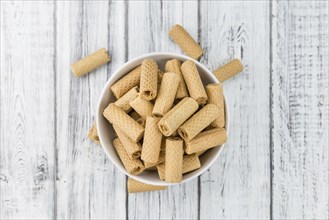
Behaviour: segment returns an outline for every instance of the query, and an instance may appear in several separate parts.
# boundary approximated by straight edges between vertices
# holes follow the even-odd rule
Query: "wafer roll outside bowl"
[[[113,140],[113,145],[121,161],[128,173],[132,174],[133,175],[137,175],[144,171],[144,166],[141,160],[140,159],[130,158],[118,137]]]
[[[139,124],[137,122],[121,109],[113,103],[110,103],[103,113],[104,117],[111,123],[114,124],[129,137],[132,141],[137,142],[141,139],[144,133],[144,127],[143,127]]]
[[[198,153],[198,152],[212,148],[225,143],[227,140],[227,134],[225,129],[223,128],[216,128],[202,132],[195,137],[191,140],[186,142],[185,145],[185,152],[188,154]]]
[[[185,54],[197,60],[203,54],[203,50],[200,46],[191,36],[183,27],[177,24],[178,25],[173,26],[169,32],[169,35],[172,40],[177,44],[178,44],[180,48],[184,51]]]
[[[74,75],[78,77],[80,77],[94,70],[110,61],[110,57],[107,51],[103,48],[87,56],[82,59],[71,65],[71,69]]]
[[[190,141],[192,139],[197,135],[212,122],[218,117],[219,111],[219,110],[216,105],[212,104],[207,104],[206,106],[201,109],[196,113],[181,126],[179,127],[178,132],[181,137],[186,141]]]
[[[223,66],[217,69],[213,72],[217,79],[221,82],[223,82],[234,76],[239,73],[243,71],[243,66],[239,59],[234,59]]]
[[[181,70],[181,63],[180,61],[176,59],[172,59],[172,60],[167,61],[165,65],[165,71],[167,72],[171,72],[176,73],[179,77],[180,81],[179,82],[178,91],[177,89],[176,99],[181,99],[188,96],[189,95],[187,89],[184,78],[183,77]]]
[[[164,75],[161,83],[159,92],[155,102],[154,107],[152,113],[155,116],[160,117],[164,115],[166,113],[172,108],[176,95],[180,80],[178,75],[176,73],[168,72],[164,74]]]
[[[138,181],[131,178],[128,178],[127,187],[129,193],[147,192],[150,191],[164,190],[168,188],[167,186],[157,186],[143,183]]]
[[[221,84],[219,83],[217,84],[209,84],[206,86],[206,90],[208,95],[208,103],[214,104],[218,107],[219,111],[219,114],[215,121],[211,123],[211,126],[214,127],[219,127],[223,128],[225,125],[225,117],[224,102],[223,89]]]
[[[165,175],[165,181],[173,183],[178,183],[182,181],[183,156],[184,153],[183,148],[183,140],[180,138],[167,138],[166,141],[166,154],[165,159],[166,157],[165,170],[166,170]]]
[[[141,154],[142,147],[140,143],[132,141],[129,137],[127,137],[125,133],[118,128],[114,123],[113,126],[113,127],[127,153],[131,158],[140,158]]]
[[[140,97],[146,100],[153,100],[157,95],[157,87],[158,71],[158,67],[155,61],[151,59],[146,59],[142,61],[141,70],[140,89]]]
[[[197,102],[194,99],[187,97],[183,99],[168,112],[165,114],[163,118],[159,121],[158,125],[160,130],[165,136],[169,136],[173,134],[193,113],[197,111],[198,107],[199,107]]]
[[[116,98],[118,99],[121,97],[132,88],[139,85],[140,84],[141,72],[141,66],[138,66],[130,72],[124,76],[112,85],[110,88]]]
[[[124,111],[126,112],[130,112],[132,109],[132,107],[130,105],[130,101],[134,99],[134,98],[138,96],[138,94],[139,90],[137,86],[129,90],[129,91],[116,101],[114,103]]]
[[[145,135],[144,133],[143,146],[142,150],[141,159],[145,162],[151,163],[155,163],[158,161],[160,153],[162,137],[162,134],[158,128],[157,123],[158,125],[159,118],[151,117],[153,116],[149,116],[146,118]]]
[[[151,116],[152,115],[152,111],[154,107],[152,102],[149,101],[144,99],[139,95],[140,96],[136,96],[133,100],[130,101],[130,105],[145,121],[147,116]]]
[[[181,67],[182,73],[185,81],[191,98],[195,99],[198,103],[199,104],[205,104],[208,98],[204,87],[200,76],[197,68],[195,64],[192,60],[188,60],[183,63]]]

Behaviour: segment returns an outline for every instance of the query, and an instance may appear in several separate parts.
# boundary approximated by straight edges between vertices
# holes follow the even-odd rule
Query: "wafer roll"
[[[138,96],[131,100],[130,104],[133,109],[134,109],[145,121],[147,116],[151,116],[152,115],[152,111],[154,106],[153,106],[152,102],[149,101],[142,98],[140,97],[142,96]]]
[[[239,73],[243,71],[243,66],[239,59],[234,59],[223,66],[215,70],[213,73],[220,82],[223,82]]]
[[[159,130],[157,125],[159,121],[159,118],[156,118],[149,116],[146,118],[145,135],[144,133],[143,146],[142,150],[141,159],[145,162],[151,163],[155,163],[158,161],[161,147],[162,135],[162,134]]]
[[[181,67],[182,73],[185,81],[191,98],[195,99],[198,103],[199,104],[205,104],[208,98],[197,68],[194,62],[190,60],[188,60],[183,63]]]
[[[205,128],[218,117],[219,111],[215,104],[207,104],[205,107],[200,110],[195,114],[181,126],[179,127],[178,132],[181,137],[186,141],[190,141],[192,139],[196,136]]]
[[[184,174],[200,168],[201,166],[201,164],[199,158],[196,154],[192,154],[190,155],[185,155],[183,158],[183,164],[182,173]],[[157,164],[157,169],[160,179],[163,180],[165,179],[165,163],[163,163],[158,165]]]
[[[220,83],[218,84],[209,84],[206,86],[206,90],[208,95],[208,103],[214,104],[218,107],[219,111],[219,114],[215,121],[211,123],[211,126],[214,127],[222,127],[222,129],[225,125],[225,119],[224,102],[223,89],[221,84]]]
[[[200,46],[190,35],[183,27],[177,24],[169,31],[169,35],[172,40],[183,50],[185,54],[192,58],[197,60],[203,54],[203,50]]]
[[[114,103],[124,111],[127,113],[128,112],[132,110],[132,107],[130,105],[130,101],[137,97],[138,95],[139,90],[137,86],[129,90],[129,91],[116,101]]]
[[[154,116],[161,117],[171,109],[173,105],[176,95],[179,83],[179,78],[176,73],[166,72],[163,77],[158,95],[156,99],[154,107],[152,113]]]
[[[140,159],[130,158],[118,137],[113,140],[113,144],[116,151],[121,161],[128,173],[132,174],[133,175],[137,175],[142,172],[144,171],[144,166],[141,160]]]
[[[164,117],[160,120],[158,124],[159,128],[163,135],[168,136],[172,135],[179,127],[181,125],[199,108],[198,104],[194,99],[187,97],[182,100],[168,112],[164,115]]]
[[[95,122],[88,132],[88,135],[87,135],[90,140],[98,144],[100,144],[100,142],[96,126]]]
[[[118,99],[121,97],[132,88],[139,85],[140,84],[141,70],[141,66],[138,66],[130,72],[124,76],[112,85],[110,88],[116,98]]]
[[[145,161],[144,164],[145,168],[149,168],[165,162],[165,146],[164,147],[163,149],[163,142],[164,144],[165,145],[165,138],[162,138],[162,143],[160,152],[158,160],[156,163],[149,163]]]
[[[137,142],[141,139],[144,133],[144,128],[126,113],[118,107],[113,103],[110,103],[108,107],[104,110],[103,114],[106,119],[111,123],[114,124],[129,137],[132,141]]]
[[[130,118],[131,116],[136,122],[144,127],[145,127],[145,121],[136,111],[132,111],[130,114]]]
[[[185,81],[182,74],[181,69],[181,63],[180,61],[176,59],[172,59],[172,60],[167,61],[165,67],[165,71],[167,72],[171,72],[176,73],[179,77],[180,80],[176,96],[176,99],[181,99],[188,96],[188,92],[186,86]]]
[[[126,151],[130,158],[140,158],[141,154],[142,147],[140,143],[132,141],[129,137],[126,136],[124,132],[119,129],[114,123],[113,126],[113,127],[117,135]]]
[[[165,181],[173,183],[177,183],[182,181],[182,177],[183,159],[183,140],[179,138],[167,138],[166,141],[166,150],[165,177]]]
[[[227,134],[225,129],[223,128],[214,128],[214,129],[202,132],[190,141],[187,141],[185,145],[185,151],[187,154],[191,154],[195,153],[212,148],[225,143],[227,140]]]
[[[141,69],[140,89],[140,97],[146,100],[153,100],[157,95],[157,85],[158,71],[158,67],[155,61],[151,59],[146,59],[142,62]]]
[[[167,186],[158,186],[146,184],[138,181],[131,178],[128,178],[127,187],[129,193],[147,192],[150,191],[164,190],[168,188]]]
[[[110,57],[107,51],[103,48],[87,56],[71,65],[71,69],[72,71],[75,76],[80,77],[94,70],[110,61],[111,58]]]

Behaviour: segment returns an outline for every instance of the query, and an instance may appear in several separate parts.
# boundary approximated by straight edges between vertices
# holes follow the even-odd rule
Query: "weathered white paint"
[[[329,54],[328,43],[329,39],[328,2],[324,1],[290,2],[274,1],[272,9],[272,22],[273,29],[272,33],[273,57],[272,79],[273,145],[273,217],[277,219],[329,219],[329,194],[328,190],[329,168],[329,103],[328,99],[329,89]]]
[[[54,39],[53,16],[54,6],[53,2],[1,2],[1,42],[0,105],[0,136],[0,182],[1,186],[0,203],[0,219],[34,218],[49,219],[54,217],[54,173],[56,169],[54,165],[54,121],[55,117],[54,110],[54,70],[53,66],[54,54]]]

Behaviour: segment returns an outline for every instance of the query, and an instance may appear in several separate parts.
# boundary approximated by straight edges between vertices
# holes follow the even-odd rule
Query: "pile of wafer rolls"
[[[113,145],[125,168],[130,175],[137,175],[145,171],[152,172],[157,172],[161,180],[172,183],[178,183],[182,181],[184,174],[201,168],[199,157],[209,149],[216,147],[225,143],[227,139],[227,134],[225,128],[225,109],[222,85],[220,83],[204,85],[194,60],[189,60],[182,62],[176,59],[168,60],[165,65],[164,71],[160,70],[156,62],[151,59],[144,59],[140,66],[132,70],[112,85],[111,90],[117,100],[109,104],[102,114],[112,125],[117,136],[113,141]]]

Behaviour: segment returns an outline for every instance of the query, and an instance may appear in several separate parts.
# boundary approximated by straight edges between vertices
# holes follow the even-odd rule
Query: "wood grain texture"
[[[329,159],[328,151],[329,141],[328,136],[329,106],[328,97],[329,91],[328,62],[329,58],[328,43],[329,39],[328,26],[328,2],[322,1],[285,2],[279,1],[273,1],[272,14],[272,34],[273,56],[272,80],[273,144],[273,217],[277,219],[327,219],[329,215],[328,197]]]
[[[89,1],[79,2],[57,2],[57,9],[57,82],[57,140],[58,160],[57,183],[57,218],[83,219],[94,218],[125,218],[125,176],[117,171],[104,153],[102,148],[86,139],[86,134],[95,119],[95,114],[99,96],[108,76],[108,70],[112,72],[112,66],[104,66],[82,78],[76,78],[70,73],[69,64],[103,47],[112,49],[116,45],[124,45],[123,30],[117,26],[124,26],[124,5],[120,2],[111,4],[105,1],[93,2]],[[119,64],[124,61],[117,48],[115,61]],[[117,30],[109,35],[109,29]],[[112,37],[115,32],[117,38]]]
[[[197,38],[198,25],[197,18],[197,2],[177,1],[149,2],[145,1],[134,2],[130,1],[128,5],[128,59],[150,52],[163,51],[182,53],[178,47],[172,42],[168,36],[168,31],[175,23],[181,23],[191,33],[193,37]],[[184,184],[170,187],[168,190],[162,191],[149,192],[141,194],[129,194],[128,207],[128,215],[129,219],[196,219],[198,216],[198,188],[197,179]],[[188,11],[183,9],[188,7]]]
[[[53,2],[8,2],[1,2],[1,71],[0,76],[1,92],[0,113],[1,117],[0,136],[0,168],[1,172],[0,177],[1,190],[0,219],[8,219],[28,218],[33,219],[50,219],[54,217],[54,195],[55,191],[54,182],[54,117],[54,78],[53,59],[54,55]]]
[[[226,59],[240,58],[245,65],[243,73],[234,77],[230,80],[223,83],[224,93],[229,106],[229,122],[230,126],[227,144],[218,159],[205,174],[201,175],[201,188],[200,215],[201,219],[270,219],[270,129],[269,88],[270,76],[269,23],[269,2],[265,1],[255,2],[238,2],[206,1],[201,3],[200,24],[201,30],[200,35],[202,47],[207,51],[201,62],[206,64],[210,69],[214,70]]]

